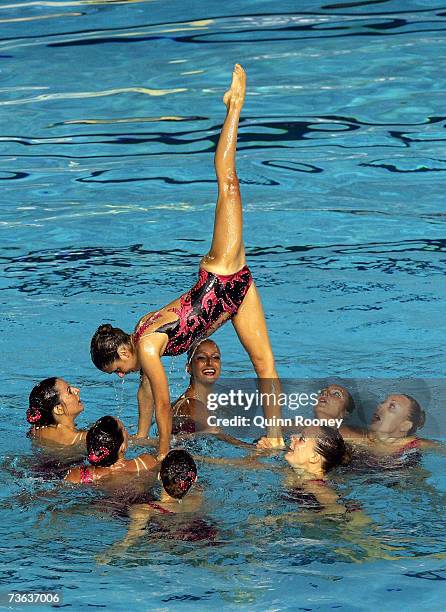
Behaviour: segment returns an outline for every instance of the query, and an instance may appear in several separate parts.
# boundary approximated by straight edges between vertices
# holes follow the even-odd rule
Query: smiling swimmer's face
[[[393,437],[404,437],[411,428],[413,424],[409,419],[411,404],[410,399],[403,395],[393,394],[388,396],[385,400],[378,405],[372,417],[371,422],[369,427],[370,431],[387,435]]]
[[[206,340],[201,342],[194,353],[190,363],[187,367],[187,371],[191,374],[195,382],[207,385],[214,383],[220,376],[221,372],[221,355],[218,346],[211,340]]]
[[[321,390],[321,391],[318,397],[318,401],[314,409],[317,418],[344,418],[346,414],[347,408],[349,401],[349,394],[346,388],[336,384],[332,384]]]

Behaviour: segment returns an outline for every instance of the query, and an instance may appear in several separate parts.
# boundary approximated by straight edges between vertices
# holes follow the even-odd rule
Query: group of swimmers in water
[[[154,442],[148,437],[154,409],[159,436],[157,454],[145,453],[133,459],[125,459],[130,437],[124,424],[113,416],[103,416],[87,432],[76,428],[76,419],[83,409],[79,389],[60,378],[47,378],[35,386],[30,395],[27,416],[33,438],[43,444],[85,447],[89,465],[74,467],[65,477],[66,482],[86,484],[105,480],[118,474],[131,478],[147,473],[158,473],[163,487],[159,502],[152,501],[133,510],[133,519],[144,522],[149,515],[189,511],[197,506],[196,498],[190,493],[188,503],[178,504],[190,490],[197,478],[197,469],[194,459],[185,449],[170,450],[172,433],[177,442],[202,433],[215,435],[230,443],[252,449],[252,457],[238,460],[207,458],[202,460],[258,469],[266,466],[260,459],[266,452],[278,452],[285,448],[282,427],[273,424],[267,428],[267,434],[251,445],[237,439],[218,428],[209,428],[207,398],[221,372],[221,354],[218,346],[209,336],[230,319],[254,367],[260,392],[266,398],[262,405],[266,423],[280,422],[280,408],[275,400],[281,389],[259,293],[246,262],[242,231],[242,206],[235,162],[238,124],[245,97],[246,77],[243,68],[237,64],[234,69],[231,86],[223,98],[227,111],[215,155],[218,195],[211,248],[200,262],[198,280],[191,289],[165,306],[143,316],[131,334],[109,324],[100,325],[91,341],[91,355],[94,365],[103,372],[123,377],[132,372],[140,373],[138,393],[138,430],[133,439],[136,444],[151,446]],[[392,394],[379,404],[367,429],[356,428],[343,423],[340,428],[309,426],[299,433],[291,432],[291,442],[284,457],[293,470],[302,487],[316,491],[315,496],[327,500],[326,475],[332,469],[348,463],[353,448],[360,447],[377,456],[400,456],[412,450],[430,447],[436,443],[416,437],[416,432],[424,423],[425,414],[415,398],[402,394]],[[355,404],[348,390],[341,385],[331,384],[320,392],[314,410],[316,418],[345,419],[354,409]],[[167,376],[160,357],[187,353],[190,384],[180,398],[171,403]]]

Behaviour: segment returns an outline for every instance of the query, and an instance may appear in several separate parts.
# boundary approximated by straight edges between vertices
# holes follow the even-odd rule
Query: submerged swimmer
[[[141,371],[141,381],[138,393],[139,418],[137,435],[145,438],[148,434],[154,405],[159,434],[159,459],[169,451],[172,424],[168,380],[160,358],[164,355],[177,355],[183,353],[200,340],[210,335],[230,318],[243,346],[248,353],[258,377],[260,390],[265,394],[280,393],[280,387],[259,294],[246,263],[242,231],[242,205],[235,163],[238,124],[245,97],[246,77],[243,68],[237,64],[234,70],[231,86],[224,96],[227,113],[215,154],[215,164],[218,186],[218,198],[215,213],[213,238],[209,253],[201,259],[198,281],[190,290],[167,305],[140,318],[132,335],[108,324],[99,326],[91,341],[91,355],[93,362],[100,370],[123,377],[126,373]],[[283,442],[280,427],[272,427],[267,430],[271,446],[281,446]],[[280,416],[279,406],[272,402],[264,405],[265,417]]]
[[[65,480],[72,483],[78,483],[89,484],[106,477],[124,474],[138,475],[143,472],[153,469],[157,464],[156,458],[149,454],[144,454],[128,461],[125,456],[128,446],[128,433],[122,422],[111,416],[103,416],[88,430],[86,438],[88,458],[92,468],[85,465],[71,469],[66,476]]]
[[[200,491],[189,492],[197,479],[197,469],[194,459],[186,450],[176,449],[170,451],[161,462],[159,476],[162,485],[162,489],[159,501],[148,501],[144,503],[135,504],[130,507],[129,514],[131,521],[125,538],[111,547],[103,554],[97,557],[98,562],[107,563],[114,557],[122,554],[143,536],[147,525],[152,518],[156,516],[195,513],[202,504],[202,496]],[[163,539],[178,539],[192,541],[212,538],[215,534],[215,530],[211,529],[204,521],[195,521],[185,528],[176,531],[162,530]]]
[[[418,429],[422,428],[425,422],[425,412],[413,397],[403,394],[391,394],[382,402],[378,405],[372,417],[367,438],[365,443],[373,453],[379,456],[401,455],[412,449],[425,449],[438,447],[437,442],[417,437],[416,433]]]
[[[314,408],[314,413],[317,419],[342,419],[343,421],[339,429],[344,439],[363,439],[367,433],[361,429],[344,424],[344,421],[355,411],[355,403],[353,398],[348,389],[338,384],[330,384],[319,392],[317,403]]]
[[[290,448],[283,457],[294,472],[287,471],[285,483],[287,488],[299,489],[312,494],[315,501],[315,506],[328,507],[336,512],[340,511],[337,502],[337,496],[326,484],[326,477],[329,472],[337,467],[347,464],[350,460],[350,450],[337,428],[322,426],[310,426],[304,428],[300,434],[291,436]],[[239,459],[233,459],[206,457],[197,456],[196,459],[209,463],[232,466],[252,470],[267,470],[284,472],[284,467],[260,462],[258,456],[253,455]]]
[[[290,450],[285,454],[284,458],[288,463],[299,475],[302,480],[309,480],[313,482],[324,481],[327,473],[336,467],[346,464],[350,457],[350,453],[344,440],[338,429],[324,426],[321,427],[311,426],[303,429],[299,435],[295,435],[291,436]]]
[[[85,441],[87,432],[76,428],[75,421],[84,408],[83,404],[80,398],[80,390],[60,378],[52,377],[43,380],[32,389],[29,398],[29,407],[26,413],[27,420],[32,426],[29,435],[43,444],[49,443],[60,446],[71,446]]]

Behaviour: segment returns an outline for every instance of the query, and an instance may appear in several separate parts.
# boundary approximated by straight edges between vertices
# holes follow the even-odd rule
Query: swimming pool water
[[[110,321],[130,330],[139,316],[184,290],[194,279],[199,258],[209,246],[216,192],[212,157],[225,111],[221,99],[236,60],[248,69],[248,95],[240,126],[238,166],[245,209],[245,237],[248,259],[261,292],[281,377],[415,377],[432,381],[444,374],[445,213],[443,179],[446,166],[444,151],[445,7],[434,1],[291,2],[249,1],[242,3],[73,1],[69,2],[12,2],[0,4],[0,179],[2,187],[0,273],[3,371],[1,432],[3,462],[1,503],[5,589],[63,589],[65,606],[171,610],[225,606],[229,609],[296,610],[442,609],[446,565],[444,553],[444,458],[428,454],[419,467],[396,474],[340,474],[337,486],[346,499],[360,500],[375,526],[367,534],[389,544],[391,559],[373,558],[348,539],[347,527],[314,515],[280,527],[260,526],[254,521],[269,512],[290,511],[279,476],[201,467],[205,501],[202,519],[218,526],[217,544],[146,539],[110,566],[96,565],[95,555],[124,535],[127,520],[91,508],[91,493],[61,491],[32,472],[33,454],[23,421],[29,391],[38,380],[57,373],[80,386],[86,409],[80,420],[83,427],[105,413],[120,411],[130,429],[134,428],[136,379],[129,378],[122,387],[94,369],[89,357],[89,340],[100,321]],[[225,376],[252,376],[251,366],[228,325],[217,333]],[[174,396],[185,388],[184,359],[168,362]],[[202,451],[223,455],[234,451],[209,440]],[[442,397],[428,405],[432,418],[442,422]]]

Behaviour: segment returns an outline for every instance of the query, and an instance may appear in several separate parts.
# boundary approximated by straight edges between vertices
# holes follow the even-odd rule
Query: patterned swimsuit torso
[[[178,308],[169,308],[167,312],[173,312],[178,315],[177,319],[162,325],[148,333],[165,333],[168,337],[168,342],[163,354],[168,356],[183,354],[195,343],[209,335],[225,322],[236,314],[245,297],[248,290],[252,283],[252,276],[248,267],[244,266],[240,271],[230,275],[217,275],[203,269],[199,270],[198,282],[186,293],[180,297],[180,303]],[[154,314],[147,320],[136,327],[133,338],[135,345],[153,323],[162,316],[160,311]]]

